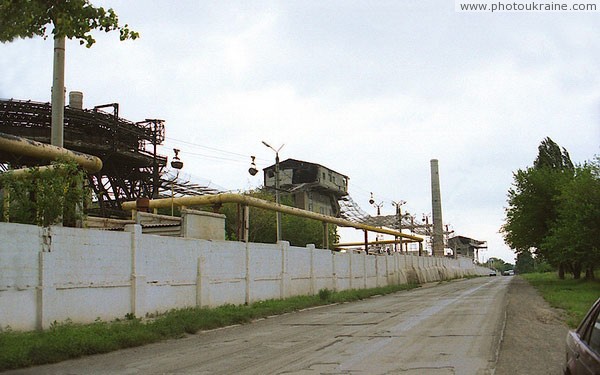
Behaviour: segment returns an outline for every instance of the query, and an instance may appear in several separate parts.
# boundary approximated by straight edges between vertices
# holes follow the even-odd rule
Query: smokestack
[[[70,92],[69,93],[69,107],[77,109],[83,109],[83,93],[78,91],[72,91]]]
[[[438,159],[433,159],[430,161],[431,169],[431,181],[432,203],[433,224],[432,243],[432,256],[444,257],[443,227],[440,184],[438,164]]]

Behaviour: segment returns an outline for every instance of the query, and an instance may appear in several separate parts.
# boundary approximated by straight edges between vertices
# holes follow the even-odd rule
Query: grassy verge
[[[68,322],[54,324],[50,329],[44,331],[26,332],[14,332],[9,329],[0,330],[0,371],[62,361],[68,359],[88,355],[108,352],[130,347],[139,346],[165,339],[175,338],[205,330],[237,324],[243,324],[261,318],[327,304],[354,301],[377,295],[381,295],[414,288],[419,285],[397,285],[371,289],[352,290],[335,292],[326,289],[320,290],[318,295],[293,297],[285,300],[271,300],[258,302],[248,306],[241,306],[228,305],[212,309],[202,308],[191,308],[174,310],[152,319],[143,321],[135,318],[112,322],[98,321],[92,324],[81,325]]]
[[[576,280],[567,276],[565,280],[560,280],[556,273],[535,273],[521,275],[538,290],[543,297],[551,306],[565,310],[566,314],[566,321],[570,328],[574,328],[579,324],[591,306],[600,296],[600,287],[599,272],[596,275],[597,280],[593,281],[580,280]]]

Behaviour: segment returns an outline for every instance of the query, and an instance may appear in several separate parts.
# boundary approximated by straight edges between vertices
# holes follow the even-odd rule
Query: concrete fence
[[[127,314],[138,316],[191,306],[214,307],[225,304],[243,304],[263,300],[315,294],[321,289],[339,290],[369,288],[411,282],[423,283],[471,275],[485,275],[489,270],[472,264],[471,260],[411,256],[398,253],[378,256],[361,253],[341,253],[318,249],[313,246],[295,247],[284,241],[274,244],[264,244],[158,236],[142,233],[141,225],[127,225],[124,232],[56,227],[44,228],[23,224],[0,223],[0,329],[28,330],[48,328],[53,322],[71,321],[81,323],[122,318]]]

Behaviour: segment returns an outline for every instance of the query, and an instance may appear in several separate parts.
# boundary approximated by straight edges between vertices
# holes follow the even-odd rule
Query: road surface
[[[507,286],[512,277],[490,277],[449,282],[352,303],[328,306],[261,320],[245,325],[204,332],[184,338],[56,364],[8,372],[8,374],[262,374],[433,374],[493,374],[504,324]]]

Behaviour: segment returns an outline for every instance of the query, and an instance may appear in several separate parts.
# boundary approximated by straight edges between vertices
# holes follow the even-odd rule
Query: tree
[[[56,146],[63,147],[64,100],[64,82],[65,38],[78,39],[81,45],[85,43],[88,48],[94,44],[95,40],[90,33],[96,29],[107,32],[114,30],[119,30],[121,40],[138,38],[140,34],[129,29],[128,25],[120,26],[115,12],[111,9],[106,10],[102,7],[95,7],[86,0],[0,0],[0,42],[10,42],[18,38],[30,38],[35,36],[48,37],[48,26],[52,25],[52,33],[54,37],[54,57],[52,95],[51,144]]]
[[[545,247],[544,242],[555,222],[558,216],[556,199],[560,194],[562,187],[573,178],[573,165],[567,151],[561,148],[549,138],[545,138],[538,148],[538,155],[533,166],[523,170],[518,170],[514,175],[513,187],[508,190],[508,207],[506,211],[505,223],[501,229],[506,243],[519,254],[526,251],[532,251],[535,255],[544,259],[559,269],[559,276],[564,277],[564,259],[556,247]]]
[[[527,251],[524,251],[517,254],[515,269],[516,273],[522,274],[534,272],[535,268],[535,264],[531,252]]]
[[[308,244],[313,244],[319,248],[325,248],[324,240],[324,227],[322,223],[316,220],[309,219],[291,215],[282,215],[282,224],[283,240],[288,241],[293,246],[305,246]],[[261,243],[276,243],[276,213],[273,211],[269,211],[253,207],[250,207],[249,230],[249,241]],[[220,212],[226,215],[226,235],[228,239],[237,240],[237,225],[238,209],[236,204],[224,204]],[[273,195],[265,190],[259,189],[244,193],[253,197],[269,201],[274,201]],[[330,243],[337,241],[337,228],[333,225],[328,226]],[[285,195],[281,197],[281,204],[285,205],[292,206],[292,202],[291,197]]]
[[[566,149],[562,148],[547,136],[538,147],[538,155],[534,163],[534,168],[539,169],[548,168],[554,170],[558,170],[562,171],[567,170],[573,170],[574,166]]]
[[[492,257],[488,259],[488,264],[490,268],[497,270],[501,273],[505,271],[513,269],[514,267],[511,263],[507,263],[503,260],[499,258]]]
[[[31,38],[37,36],[47,38],[49,34],[48,27],[52,25],[51,34],[55,37],[62,37],[79,40],[80,44],[85,44],[89,48],[96,42],[91,34],[92,30],[108,31],[119,30],[121,40],[136,39],[140,36],[137,32],[130,30],[128,25],[120,26],[117,15],[111,7],[107,11],[102,7],[95,7],[87,0],[0,0],[0,42],[10,42],[18,38]]]
[[[557,206],[557,220],[550,230],[542,245],[554,253],[559,254],[562,262],[570,267],[575,279],[579,279],[582,271],[586,269],[586,278],[594,278],[594,268],[600,266],[600,159],[596,158],[595,162],[585,164],[576,168],[574,177],[561,187],[560,195],[556,198]]]

